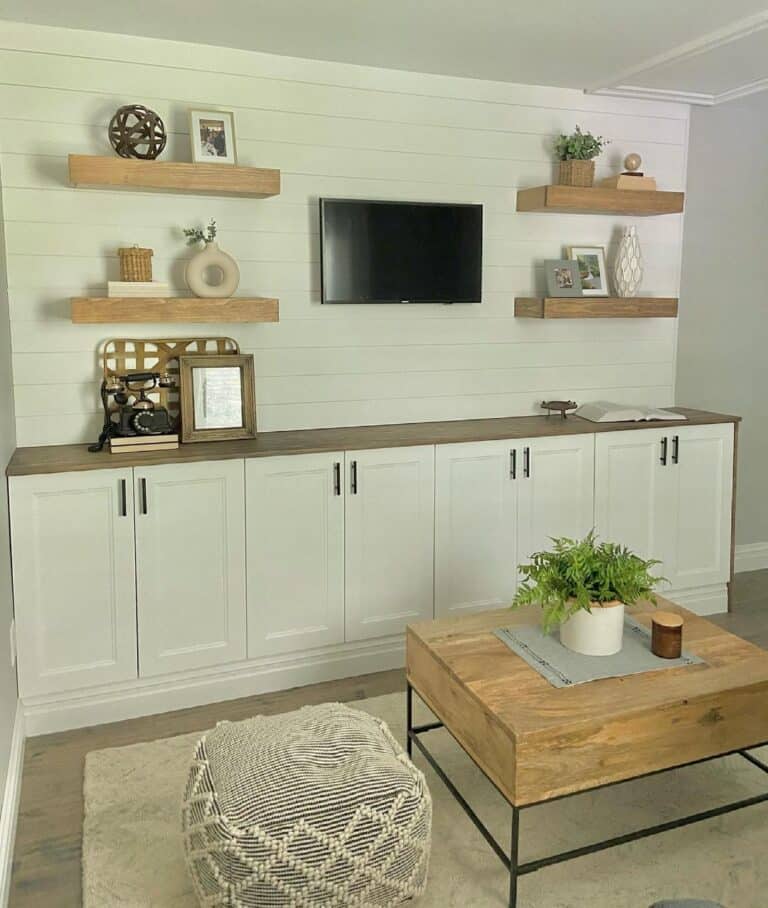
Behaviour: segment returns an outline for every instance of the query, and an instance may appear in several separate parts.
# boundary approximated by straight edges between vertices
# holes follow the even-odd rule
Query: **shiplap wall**
[[[615,245],[623,219],[608,217],[515,214],[515,189],[552,181],[552,137],[578,124],[613,139],[598,168],[598,177],[618,170],[625,153],[638,150],[663,188],[684,189],[689,109],[681,105],[591,97],[575,91],[406,73],[130,37],[2,23],[0,29],[0,119],[18,445],[80,442],[95,436],[100,425],[96,347],[105,338],[228,334],[255,356],[259,426],[262,430],[527,414],[545,396],[673,403],[677,325],[671,320],[541,322],[513,319],[513,297],[543,291],[542,259],[559,257],[565,244]],[[319,295],[318,197],[322,196],[478,202],[485,206],[484,295],[480,306],[406,306],[321,307]],[[188,108],[217,106],[235,111],[240,164],[281,168],[284,191],[274,199],[255,200],[74,189],[67,183],[67,153],[109,153],[105,127],[117,105],[144,102],[162,115],[170,134],[165,159],[189,160]],[[136,243],[154,248],[155,279],[170,279],[181,293],[186,256],[179,228],[215,217],[222,247],[236,257],[242,270],[240,293],[280,297],[281,323],[271,326],[73,326],[68,319],[70,295],[103,294],[106,280],[117,277],[116,247]],[[683,217],[668,216],[637,221],[646,261],[645,290],[657,295],[678,295]]]

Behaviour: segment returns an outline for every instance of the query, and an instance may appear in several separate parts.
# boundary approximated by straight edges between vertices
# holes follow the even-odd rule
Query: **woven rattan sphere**
[[[157,113],[142,105],[126,105],[117,110],[109,125],[109,138],[112,146],[120,157],[150,160],[157,158],[165,148],[167,139],[164,123]]]

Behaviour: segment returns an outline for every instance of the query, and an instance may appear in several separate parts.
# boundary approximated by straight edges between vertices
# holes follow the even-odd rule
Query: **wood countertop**
[[[687,416],[687,422],[673,421],[594,423],[575,416],[563,420],[558,416],[531,416],[285,431],[259,433],[255,439],[184,444],[175,450],[152,453],[112,455],[107,448],[99,453],[89,453],[86,445],[66,445],[16,448],[6,470],[7,477],[17,476],[138,466],[367,449],[572,435],[652,428],[671,428],[689,425],[737,423],[741,417],[698,410],[673,407],[669,409]]]

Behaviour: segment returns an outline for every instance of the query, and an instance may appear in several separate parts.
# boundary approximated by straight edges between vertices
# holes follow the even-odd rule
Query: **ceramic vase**
[[[187,264],[185,271],[185,279],[191,291],[197,296],[203,298],[224,298],[231,297],[236,291],[239,285],[240,276],[239,267],[232,257],[220,249],[216,241],[206,243],[206,247],[192,257]],[[211,280],[211,275],[220,276],[220,281]]]
[[[643,264],[639,241],[635,226],[624,228],[623,236],[620,242],[614,265],[614,280],[617,293],[619,297],[633,297],[637,296],[643,277]]]
[[[624,604],[617,601],[604,603],[595,603],[590,610],[579,610],[564,622],[560,627],[560,640],[563,645],[572,650],[583,655],[600,656],[613,655],[622,649],[624,622]]]

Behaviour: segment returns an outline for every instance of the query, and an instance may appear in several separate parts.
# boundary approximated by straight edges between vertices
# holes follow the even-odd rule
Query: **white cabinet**
[[[552,536],[582,537],[592,528],[594,520],[594,435],[582,435],[437,446],[436,455],[435,611],[437,616],[508,605],[515,595],[519,563],[527,561],[534,552],[550,546]]]
[[[673,590],[727,583],[730,577],[730,536],[733,465],[733,425],[680,426],[669,429],[643,429],[605,433],[597,435],[596,480],[596,525],[601,538],[627,545],[643,557],[659,559],[662,563],[657,570],[667,578]]]
[[[432,446],[408,447],[350,452],[346,454],[345,546],[346,602],[346,640],[355,641],[402,632],[407,624],[416,620],[430,618],[433,612],[434,450]]]
[[[246,658],[246,616],[244,460],[227,461],[177,464],[135,468],[139,664],[141,677],[217,665]]]
[[[515,593],[517,578],[517,512],[521,470],[515,469],[520,455],[513,442],[489,441],[461,444],[440,445],[436,449],[435,522],[435,616],[499,607],[510,603]]]
[[[344,452],[329,453],[257,458],[246,462],[248,617],[248,655],[252,658],[344,642]]]
[[[14,477],[9,480],[15,609],[20,696],[24,697],[63,692],[96,685],[135,679],[137,675],[135,606],[134,527],[131,469],[113,469],[74,473]]]
[[[594,525],[594,434],[546,437],[530,439],[518,444],[520,450],[518,522],[518,563],[527,562],[534,552],[551,548],[551,538],[564,536],[577,539],[586,535]]]

